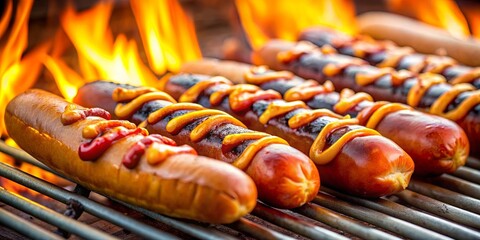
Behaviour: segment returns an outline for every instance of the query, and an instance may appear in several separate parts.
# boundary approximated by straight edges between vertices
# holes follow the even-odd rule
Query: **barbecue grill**
[[[107,201],[99,195],[78,185],[72,190],[65,189],[0,162],[0,176],[20,184],[60,203],[54,210],[0,188],[0,200],[3,204],[0,210],[0,231],[4,238],[11,239],[27,238],[52,239],[75,237],[90,239],[142,238],[153,239],[195,238],[202,239],[286,239],[290,238],[303,239],[396,239],[400,238],[421,239],[480,239],[480,160],[469,157],[467,164],[454,173],[430,179],[413,179],[407,190],[389,197],[372,200],[363,199],[345,195],[324,186],[312,202],[293,210],[278,210],[259,202],[252,213],[236,222],[226,225],[211,225],[167,217],[156,213],[115,200]],[[47,171],[53,171],[23,151],[9,146],[0,140],[0,151],[20,161],[28,163]]]

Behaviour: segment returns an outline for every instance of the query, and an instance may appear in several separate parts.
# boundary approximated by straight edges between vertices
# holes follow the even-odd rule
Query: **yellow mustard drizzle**
[[[196,155],[196,151],[191,148],[191,147],[186,145],[180,146],[174,146],[166,144],[158,143],[159,142],[154,142],[146,149],[145,153],[145,157],[147,161],[150,165],[156,165],[166,160],[168,157],[176,155],[183,153],[188,154],[192,154]]]
[[[302,101],[297,101],[289,102],[282,101],[278,102],[273,102],[268,105],[266,110],[263,112],[259,118],[259,122],[263,124],[265,124],[271,119],[287,113],[296,109],[303,108],[308,108],[304,102]]]
[[[470,110],[478,104],[480,104],[480,90],[473,91],[471,95],[461,102],[456,108],[446,112],[445,111],[452,100],[453,100],[461,93],[474,90],[475,88],[469,84],[464,83],[462,84],[457,84],[452,86],[452,88],[445,92],[439,97],[436,99],[430,108],[430,113],[442,116],[454,121],[458,121],[467,115]],[[417,107],[421,99],[429,88],[435,85],[446,82],[445,78],[436,74],[425,73],[425,74],[420,75],[419,80],[410,90],[407,97],[407,102],[410,106]]]
[[[361,86],[365,86],[373,83],[381,77],[385,75],[392,74],[395,72],[392,68],[381,68],[374,72],[363,73],[361,72],[356,74],[355,78],[356,84],[360,85]]]
[[[389,103],[382,106],[375,111],[370,117],[365,125],[367,128],[376,129],[377,125],[382,121],[384,117],[391,113],[396,112],[402,110],[412,110],[412,108],[404,104],[396,103]]]
[[[300,113],[295,114],[295,115],[288,120],[288,126],[293,129],[295,129],[306,125],[310,123],[316,119],[322,117],[330,117],[339,119],[343,118],[347,119],[351,117],[348,115],[344,117],[326,109],[315,109],[313,110],[307,111]]]
[[[428,89],[432,86],[438,84],[447,82],[446,81],[446,79],[442,76],[437,74],[425,73],[420,75],[419,74],[418,81],[414,84],[416,85],[412,86],[408,93],[407,98],[407,104],[413,107],[417,107],[421,100],[421,99]]]
[[[196,84],[190,88],[184,93],[180,96],[179,101],[180,102],[195,102],[200,94],[206,89],[214,85],[219,84],[223,84],[232,85],[232,83],[224,77],[216,76],[204,81],[201,81]]]
[[[147,92],[149,93],[142,94],[135,98],[131,101],[125,104],[121,103],[118,103],[115,109],[115,115],[119,118],[125,118],[142,106],[145,103],[149,101],[158,100],[163,100],[168,101],[174,103],[176,102],[171,96],[163,92]]]
[[[358,136],[379,135],[376,131],[366,128],[357,129],[350,131],[345,134],[327,149],[324,149],[326,139],[321,139],[327,137],[327,135],[338,128],[353,124],[357,124],[359,120],[353,119],[347,116],[341,120],[341,116],[330,111],[321,109],[315,110],[309,110],[308,111],[296,114],[290,118],[288,124],[290,128],[297,128],[311,122],[320,117],[328,116],[339,119],[330,123],[320,131],[320,133],[316,138],[310,149],[310,156],[314,162],[321,164],[325,164],[333,160],[347,142]],[[269,120],[297,109],[302,108],[309,109],[304,102],[300,101],[287,102],[281,101],[274,101],[268,104],[267,108],[259,118],[259,122],[263,124],[267,124]],[[241,98],[232,96],[235,94],[242,95],[242,91],[248,91],[249,93],[253,93],[257,92],[263,94],[267,94],[267,91],[263,91],[259,88],[255,86],[242,84],[221,90],[220,97],[210,98],[210,102],[212,105],[212,98],[216,103],[224,97],[229,96],[230,109],[235,110],[232,106],[232,99],[239,99],[235,101],[242,101]],[[198,91],[203,91],[206,89],[198,88],[194,88]],[[240,163],[236,166],[243,166]],[[201,93],[193,93],[193,95],[197,94]],[[280,141],[279,139],[272,141]],[[259,98],[262,99],[261,95]]]
[[[136,125],[135,124],[128,121],[122,120],[104,120],[106,121],[102,121],[92,124],[91,124],[83,128],[82,133],[83,138],[92,139],[96,137],[105,131],[106,129],[116,127],[122,126],[126,128],[127,129],[135,129]],[[141,129],[145,131],[147,130],[145,129]]]
[[[339,119],[338,121],[334,121],[327,124],[320,132],[312,145],[312,146],[316,146],[310,149],[309,156],[318,164],[326,164],[333,160],[338,154],[346,143],[354,138],[358,136],[379,135],[379,133],[374,130],[366,128],[357,129],[350,131],[346,133],[332,145],[329,148],[325,149],[326,141],[329,134],[339,129],[347,126],[352,125],[358,124],[358,119]]]
[[[332,82],[327,80],[323,85],[321,85],[317,82],[313,80],[307,80],[307,81],[286,91],[284,95],[284,99],[287,101],[291,101],[300,100],[305,101],[310,99],[319,94],[325,93],[329,93],[334,91],[334,87]]]
[[[396,67],[400,60],[406,56],[411,54],[415,51],[412,48],[408,47],[399,47],[385,52],[386,56],[384,60],[381,62],[377,64],[377,66],[382,68],[387,67]]]
[[[203,118],[216,115],[227,115],[223,111],[211,109],[202,109],[204,110],[199,110],[190,112],[188,113],[174,118],[169,121],[166,126],[166,130],[170,133],[174,134],[178,134],[182,128],[200,118]],[[212,127],[214,126],[209,126]]]
[[[478,68],[475,68],[465,74],[459,76],[453,79],[452,79],[451,83],[454,84],[463,83],[467,83],[471,82],[475,79],[480,77],[480,67],[476,67]]]
[[[190,138],[193,142],[197,142],[204,138],[211,130],[221,124],[228,123],[245,128],[245,125],[238,120],[227,114],[221,111],[206,109],[200,105],[192,103],[177,103],[169,105],[150,114],[146,121],[148,124],[154,124],[176,111],[185,110],[192,110],[192,111],[180,116],[175,117],[168,122],[166,128],[167,132],[174,134],[178,133],[186,125],[202,117],[206,117],[206,119],[192,130],[190,134]],[[241,169],[247,168],[257,153],[265,147],[271,144],[280,144],[289,145],[286,141],[278,137],[264,133],[256,132],[246,132],[248,133],[231,134],[226,136],[222,142],[222,149],[228,148],[231,149],[239,145],[244,142],[251,140],[256,140],[248,146],[233,163],[233,165]],[[147,161],[151,164],[156,164],[167,157],[169,153],[168,149],[164,151],[159,151],[152,148],[147,149]],[[137,109],[129,108],[130,112],[125,115],[131,115]],[[148,98],[142,98],[138,96],[134,100],[141,98],[144,103],[148,101]],[[202,91],[205,89],[197,88],[197,91]],[[196,95],[193,91],[192,94]]]
[[[243,75],[247,83],[252,84],[258,85],[263,84],[270,81],[280,79],[292,79],[294,76],[294,74],[288,71],[269,71],[268,67],[264,65],[260,66],[255,66],[253,67]]]
[[[84,119],[79,111],[83,111],[80,109],[78,109],[77,105],[73,104],[69,104],[65,107],[64,111],[61,116],[61,121],[63,125],[68,125],[72,123],[76,122],[82,119]]]
[[[335,104],[333,108],[336,113],[343,115],[350,109],[356,105],[363,101],[373,101],[373,99],[369,94],[362,92],[354,94],[356,93],[350,89],[343,89],[340,93],[340,97],[339,101]]]
[[[252,85],[239,84],[234,86],[223,88],[225,89],[220,89],[217,91],[211,94],[209,100],[212,105],[219,105],[224,98],[229,95],[234,91],[240,88],[240,92],[246,93],[245,92],[253,93],[258,91],[260,89],[256,86]]]
[[[227,123],[245,128],[247,128],[244,124],[237,119],[232,117],[231,116],[226,114],[219,115],[211,116],[205,120],[196,127],[194,128],[190,134],[190,139],[194,142],[200,141],[202,139],[209,133],[212,128],[212,126],[219,126],[222,124]]]
[[[423,72],[437,73],[440,74],[447,68],[456,65],[457,63],[455,60],[449,57],[430,55],[425,58],[425,70],[424,68]]]
[[[279,52],[277,55],[277,60],[282,63],[287,63],[297,59],[301,57],[302,55],[315,52],[321,52],[319,48],[313,44],[309,42],[305,41],[299,41],[292,49],[285,51]]]
[[[430,113],[442,116],[451,120],[456,121],[466,116],[471,109],[478,104],[480,104],[480,90],[476,90],[472,85],[464,83],[455,85],[448,91],[441,95],[432,105],[430,109]],[[456,108],[449,111],[445,113],[444,111],[448,106],[450,102],[463,92],[475,90],[472,95],[460,103],[460,105]]]
[[[254,142],[247,146],[247,147],[242,153],[232,164],[237,167],[241,169],[245,169],[250,163],[258,152],[259,151],[265,147],[272,144],[279,144],[288,145],[288,144],[284,139],[274,136],[269,136],[263,137]]]

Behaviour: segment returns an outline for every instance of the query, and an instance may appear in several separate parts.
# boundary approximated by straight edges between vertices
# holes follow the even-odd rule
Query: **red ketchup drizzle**
[[[145,152],[146,148],[155,142],[164,144],[172,146],[176,146],[176,142],[171,139],[157,134],[153,134],[148,136],[147,136],[136,143],[127,151],[122,160],[123,165],[128,168],[131,169],[135,167],[138,163]]]
[[[79,156],[82,160],[87,161],[94,161],[100,157],[113,143],[115,141],[127,136],[132,135],[143,133],[141,128],[131,129],[121,128],[116,131],[97,137],[90,142],[81,144],[79,148]]]

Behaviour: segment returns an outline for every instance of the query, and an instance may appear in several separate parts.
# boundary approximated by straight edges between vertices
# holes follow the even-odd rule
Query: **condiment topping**
[[[475,79],[476,79],[480,77],[480,68],[478,67],[476,68],[475,68],[462,75],[457,76],[456,78],[452,79],[451,83],[454,84],[463,83],[467,83],[471,82]]]
[[[179,103],[169,105],[150,114],[147,120],[148,124],[154,124],[177,111],[192,110],[180,116],[176,116],[167,123],[166,130],[171,134],[175,134],[181,131],[182,128],[195,121],[202,119],[203,121],[193,128],[190,134],[190,139],[194,142],[201,141],[213,128],[217,128],[224,124],[228,123],[238,126],[245,127],[244,124],[231,116],[221,111],[206,109],[198,104],[188,103]],[[269,144],[287,144],[283,139],[266,134],[257,132],[246,132],[248,133],[230,134],[225,137],[222,142],[222,150],[232,149],[244,142],[253,140],[256,142],[250,143],[233,164],[241,169],[247,168],[252,160],[256,153]],[[150,148],[147,152],[147,160],[151,163],[162,162],[157,159],[164,159],[157,156],[164,156],[172,149],[166,148],[166,152],[159,152],[154,148]],[[195,99],[201,94],[191,91],[187,94]],[[126,114],[127,116],[133,114],[134,109],[128,109],[131,111]],[[203,91],[203,88],[195,88]],[[186,153],[190,149],[184,149]],[[188,97],[182,99],[188,99]]]
[[[363,136],[376,135],[380,135],[378,132],[372,129],[366,128],[355,129],[348,132],[343,135],[334,143],[326,149],[325,148],[327,137],[333,132],[341,128],[346,127],[350,125],[354,125],[358,124],[358,119],[341,119],[339,120],[330,122],[321,130],[311,147],[309,155],[311,159],[315,159],[316,164],[326,164],[333,160],[338,154],[346,143],[356,137]]]
[[[355,79],[356,84],[360,85],[361,86],[365,86],[371,84],[377,80],[381,77],[385,75],[392,74],[395,72],[392,68],[383,68],[379,69],[374,69],[374,71],[366,72],[361,72],[356,74]]]
[[[267,122],[273,118],[283,115],[296,109],[303,108],[308,108],[304,102],[302,101],[297,101],[289,102],[283,101],[279,101],[277,102],[273,102],[268,105],[267,109],[263,112],[259,118],[259,122],[263,124],[267,124]]]
[[[206,81],[201,81],[196,84],[190,88],[184,93],[183,93],[179,99],[179,102],[195,102],[200,94],[200,93],[211,86],[218,84],[225,84],[232,85],[232,83],[224,77],[217,76],[211,78]]]
[[[451,120],[456,121],[466,116],[471,109],[480,103],[480,90],[474,91],[476,89],[471,84],[462,83],[453,86],[453,87],[441,95],[432,105],[430,109],[430,113],[442,116]],[[452,101],[460,94],[467,91],[472,91],[471,95],[468,98],[461,102],[459,106],[445,113],[445,111],[450,103]]]
[[[332,82],[327,80],[323,85],[321,85],[317,82],[313,80],[307,80],[301,84],[289,89],[284,93],[284,97],[283,98],[287,101],[293,101],[300,100],[305,101],[310,99],[319,94],[329,93],[334,91],[334,87]]]
[[[467,91],[471,91],[474,89],[465,85],[457,87],[454,85],[451,89],[445,92],[435,100],[430,109],[430,113],[442,116],[451,120],[456,121],[465,117],[471,109],[480,103],[480,90],[474,91],[454,109],[447,112],[445,112],[451,102],[460,94]],[[409,90],[407,96],[407,104],[413,107],[419,106],[421,100],[428,90],[434,85],[446,83],[446,79],[442,76],[434,73],[427,72],[419,75],[418,80]],[[379,69],[372,68],[369,72],[357,73],[355,79],[356,83],[361,86],[372,84],[384,75],[390,74],[392,79],[392,85],[395,86],[401,85],[407,79],[414,77],[413,73],[405,70],[395,71],[389,68]],[[456,63],[455,61],[445,57],[431,56],[427,56],[421,65],[433,72],[440,72]],[[476,68],[467,73],[459,76],[452,81],[452,83],[462,83],[473,80],[480,76],[480,68]],[[303,49],[300,54],[313,54],[318,52],[311,49]],[[385,107],[385,111],[393,111],[393,109],[403,109],[399,105],[391,106]],[[382,119],[374,119],[370,124],[377,123]],[[296,56],[293,54],[286,54],[284,51],[283,56],[287,55],[291,57]],[[375,116],[384,116],[384,112],[382,111]],[[288,59],[288,63],[296,59]],[[295,52],[297,51],[294,47],[291,51]],[[354,65],[354,60],[350,60],[352,61],[350,65]],[[280,61],[286,61],[285,59]]]
[[[197,155],[197,152],[191,147],[187,145],[177,146],[172,146],[155,142],[146,150],[146,156],[147,162],[151,165],[156,165],[162,162],[168,158],[168,157],[180,154],[184,154]]]
[[[334,159],[343,146],[349,141],[358,136],[374,135],[378,134],[376,131],[365,128],[357,129],[348,132],[333,144],[325,150],[325,144],[327,135],[341,127],[349,125],[356,124],[357,120],[348,119],[348,118],[333,121],[323,128],[320,133],[316,138],[310,149],[310,156],[314,162],[321,164],[325,164]],[[277,100],[269,103],[265,111],[259,117],[259,122],[267,125],[269,120],[297,109],[303,109],[308,108],[302,101],[286,102],[281,100]],[[232,106],[232,98],[238,101],[248,101],[238,97],[242,95],[241,91],[247,91],[251,95],[258,96],[252,102],[248,104],[249,109],[253,103],[259,99],[265,99],[261,94],[267,94],[266,91],[262,91],[258,87],[250,85],[241,85],[231,86],[231,83],[227,83],[228,88],[222,88],[221,96],[228,95],[229,99],[230,107],[233,111],[237,111]],[[338,117],[338,115],[326,110],[319,111],[315,110],[311,111],[307,110],[296,114],[290,118],[289,125],[292,128],[301,125],[305,125],[315,120],[320,117],[328,116],[329,117]],[[258,144],[264,141],[268,143],[271,141],[280,141],[279,139],[265,140],[262,137]],[[208,88],[195,88],[195,86],[189,89],[205,91]],[[198,96],[203,92],[190,92],[189,94]],[[233,163],[237,166],[244,166],[243,160],[238,163]],[[202,84],[202,86],[208,85],[210,88],[217,84]],[[210,104],[217,105],[212,103],[212,97],[210,95]],[[249,154],[246,150],[242,155]],[[232,87],[236,90],[231,91]],[[218,104],[219,101],[214,102]],[[219,98],[213,98],[215,100]],[[293,127],[290,124],[294,125]]]
[[[336,103],[333,108],[335,112],[342,115],[346,114],[347,111],[363,101],[373,101],[373,98],[368,94],[363,92],[357,93],[350,89],[343,89],[340,94],[340,97],[339,102]]]
[[[161,163],[170,156],[179,154],[184,153],[196,155],[197,154],[195,150],[189,146],[185,145],[180,146],[176,146],[176,143],[172,139],[156,134],[152,134],[142,139],[131,146],[124,156],[122,162],[126,168],[132,169],[137,166],[142,156],[146,153],[146,158],[147,162],[151,165],[155,165]]]
[[[113,93],[112,98],[117,99],[128,99],[134,97],[130,102],[126,103],[118,103],[115,109],[115,114],[119,118],[127,118],[130,114],[134,112],[138,109],[146,102],[156,100],[163,100],[174,103],[177,102],[171,96],[163,92],[158,91],[154,92],[150,92],[150,89],[141,88],[126,90],[123,88],[116,88]]]
[[[145,131],[140,128],[128,129],[122,126],[118,126],[108,130],[100,136],[96,137],[92,141],[85,143],[81,144],[79,148],[79,156],[82,160],[87,161],[94,161],[100,157],[114,142],[127,136],[132,135],[145,134]]]
[[[98,136],[108,129],[111,128],[122,126],[126,128],[127,129],[134,129],[136,128],[135,124],[132,123],[127,121],[119,120],[108,120],[104,121],[101,121],[87,126],[83,128],[82,132],[82,136],[88,139],[92,139]]]
[[[93,108],[79,109],[77,105],[73,104],[68,104],[65,108],[65,109],[61,116],[61,121],[63,125],[69,125],[81,120],[82,120],[90,116],[95,116],[103,118],[109,120],[111,117],[110,113],[109,113],[103,109],[97,108]]]
[[[270,71],[268,67],[263,65],[261,66],[256,66],[252,67],[249,71],[246,72],[244,77],[247,83],[252,84],[259,85],[274,80],[283,79],[287,79],[285,80],[291,79],[294,77],[293,73],[292,73],[288,71]]]
[[[393,49],[386,51],[386,55],[385,59],[381,62],[377,64],[377,66],[382,68],[387,67],[392,67],[392,68],[396,67],[402,58],[413,53],[415,51],[410,47],[401,47]]]
[[[446,79],[440,75],[436,74],[426,73],[425,74],[421,74],[418,78],[418,80],[415,84],[409,91],[407,97],[407,104],[411,106],[416,107],[420,103],[421,99],[427,90],[432,86],[438,84],[447,82],[446,81]]]

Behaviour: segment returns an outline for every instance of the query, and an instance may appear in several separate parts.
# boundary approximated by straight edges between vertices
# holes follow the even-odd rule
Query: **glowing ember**
[[[236,6],[243,27],[254,49],[260,47],[268,40],[274,38],[279,38],[292,41],[296,40],[300,32],[306,28],[316,26],[323,26],[330,27],[348,34],[352,34],[356,31],[355,18],[355,9],[352,0],[326,0],[322,1],[310,0],[299,0],[291,1],[287,0],[267,1],[245,0],[236,0]]]
[[[453,0],[444,0],[440,1],[436,0],[424,0],[420,1],[414,0],[388,0],[388,6],[391,11],[413,17],[426,23],[445,29],[454,36],[461,38],[469,37],[470,34],[467,22],[461,11]]]

